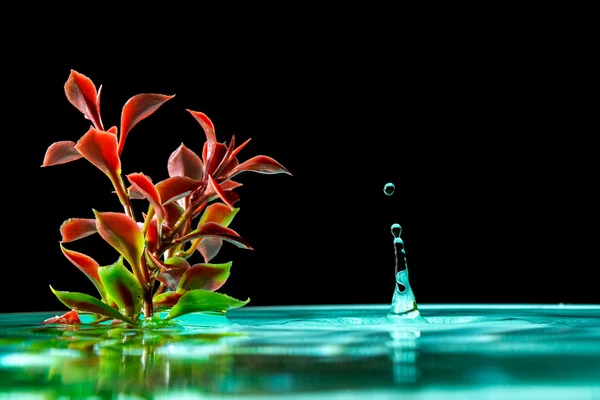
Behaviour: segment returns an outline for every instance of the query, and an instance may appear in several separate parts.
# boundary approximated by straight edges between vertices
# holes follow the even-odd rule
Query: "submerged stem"
[[[142,256],[142,270],[146,272],[144,278],[148,284],[143,285],[143,305],[144,315],[146,318],[154,316],[153,301],[153,291],[155,278],[149,274],[146,260],[144,256]]]
[[[153,300],[153,294],[151,288],[149,288],[144,290],[143,306],[144,314],[145,318],[149,318],[153,316],[154,315]]]

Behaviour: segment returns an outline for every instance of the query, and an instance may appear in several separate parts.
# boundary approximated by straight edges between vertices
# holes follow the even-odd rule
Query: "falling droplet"
[[[394,223],[391,227],[391,232],[394,237],[395,238],[399,238],[401,234],[402,230],[402,228],[399,223]]]
[[[389,182],[384,185],[384,189],[383,190],[386,195],[389,196],[393,195],[393,194],[395,190],[395,186],[393,183]]]

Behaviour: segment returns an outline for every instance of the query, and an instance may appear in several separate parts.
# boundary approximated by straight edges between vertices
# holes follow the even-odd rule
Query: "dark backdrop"
[[[597,246],[597,154],[591,136],[598,133],[584,121],[598,111],[587,102],[591,72],[587,53],[569,44],[561,44],[550,37],[537,41],[502,36],[440,35],[418,41],[365,41],[329,37],[258,48],[257,43],[237,38],[236,48],[216,43],[221,52],[211,53],[204,42],[159,45],[128,52],[127,42],[117,49],[105,43],[97,49],[64,44],[63,37],[38,35],[34,47],[20,47],[5,78],[10,91],[4,152],[8,170],[5,193],[4,285],[12,296],[2,302],[3,311],[50,310],[64,309],[47,288],[94,293],[93,285],[61,255],[59,226],[67,217],[92,217],[92,209],[122,211],[107,178],[85,160],[48,168],[40,168],[46,148],[56,140],[77,140],[90,125],[64,97],[63,86],[72,68],[103,85],[102,110],[105,126],[118,125],[121,108],[129,97],[146,91],[177,96],[132,130],[122,157],[124,173],[143,171],[157,181],[167,177],[166,160],[181,142],[200,153],[205,135],[185,108],[204,112],[214,121],[218,141],[253,139],[239,156],[242,160],[261,153],[273,157],[293,172],[293,176],[246,173],[239,176],[240,211],[231,226],[253,245],[254,251],[244,251],[226,243],[216,262],[233,261],[232,274],[221,291],[239,298],[251,297],[253,305],[388,303],[393,291],[393,251],[390,224],[402,224],[412,287],[419,303],[599,303],[594,250]],[[67,245],[106,264],[114,261],[116,253],[96,235]],[[382,193],[385,182],[396,184],[395,194],[389,198]],[[137,201],[138,214],[147,206]]]

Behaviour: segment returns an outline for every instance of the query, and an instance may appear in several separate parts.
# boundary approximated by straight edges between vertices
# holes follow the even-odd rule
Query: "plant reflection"
[[[329,330],[316,329],[275,331],[266,336],[250,329],[243,332],[227,329],[190,328],[173,325],[146,330],[111,326],[49,327],[37,328],[24,348],[23,336],[4,337],[0,343],[0,360],[5,360],[1,372],[8,377],[0,387],[43,388],[43,393],[64,396],[103,396],[116,393],[144,396],[151,394],[193,393],[222,394],[281,393],[349,389],[363,387],[382,388],[415,386],[419,380],[418,357],[418,342],[421,332],[412,328],[387,327],[394,330],[349,329]],[[45,363],[33,365],[25,361],[28,354],[44,359]],[[12,366],[8,360],[6,349],[12,347]],[[22,358],[16,363],[15,354]]]
[[[164,391],[171,388],[210,388],[217,382],[225,379],[232,371],[232,356],[228,354],[229,343],[246,337],[243,333],[219,330],[211,331],[204,327],[197,329],[185,329],[176,325],[152,330],[104,326],[88,327],[82,326],[73,327],[55,326],[39,328],[29,331],[27,343],[22,335],[17,334],[2,338],[0,342],[0,371],[5,378],[0,386],[32,388],[31,384],[44,386],[55,394],[81,396],[114,393],[125,393],[142,395]]]

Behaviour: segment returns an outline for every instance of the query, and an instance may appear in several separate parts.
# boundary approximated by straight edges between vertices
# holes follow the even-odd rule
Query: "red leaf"
[[[71,242],[88,236],[93,234],[97,232],[96,223],[95,219],[72,218],[63,222],[60,228],[63,243]]]
[[[230,191],[243,185],[241,183],[230,180],[227,180],[227,181],[220,183],[220,186],[223,191]]]
[[[211,221],[219,224],[226,227],[228,226],[239,210],[240,209],[231,209],[224,204],[220,203],[214,203],[209,205],[203,214],[199,222],[200,224]]]
[[[118,131],[118,128],[115,126],[113,126],[106,132],[111,133],[117,135]]]
[[[215,257],[219,252],[223,244],[223,240],[219,238],[206,237],[201,240],[196,249],[203,257],[205,263],[207,263]]]
[[[101,131],[91,127],[85,135],[78,140],[75,148],[81,155],[106,174],[110,176],[113,174],[117,175],[120,174],[121,166],[120,160],[117,151],[117,139],[115,135],[110,133]]]
[[[236,157],[239,152],[248,144],[251,139],[249,138],[232,152],[229,156],[227,160],[227,164],[220,170],[220,176],[224,176],[226,177],[233,169],[239,165],[239,163]]]
[[[130,187],[129,185],[128,191],[130,199],[138,200],[143,199],[145,198],[144,194],[139,191],[135,186],[131,185]]]
[[[249,139],[248,139],[234,150],[229,157],[229,161],[233,160],[242,149],[248,144],[251,139],[250,137]]]
[[[205,198],[201,204],[194,212],[194,216],[198,215],[206,205],[206,202],[209,202],[219,198],[219,194],[215,190],[213,186],[209,183],[206,183],[206,186],[201,186],[192,193],[192,199],[198,199],[201,197]],[[233,204],[239,200],[239,197],[236,193],[232,192],[235,188],[242,186],[242,184],[238,182],[228,180],[218,184],[223,192],[228,192],[226,195],[230,204]]]
[[[223,201],[226,204],[232,209],[234,208],[233,205],[235,202],[239,200],[239,196],[235,192],[229,191],[224,191],[218,183],[209,175],[209,179],[212,189]]]
[[[69,141],[60,141],[54,143],[48,147],[44,159],[42,166],[43,167],[55,165],[62,164],[79,159],[83,157],[75,148],[75,142]]]
[[[95,87],[90,78],[73,70],[71,70],[69,77],[64,87],[66,96],[70,103],[74,105],[79,111],[83,113],[86,118],[92,121],[96,129],[103,130],[98,102],[99,102],[99,97]]]
[[[122,110],[121,117],[121,132],[119,142],[119,148],[118,153],[121,154],[125,143],[126,138],[129,132],[137,123],[151,115],[153,113],[168,100],[172,99],[174,95],[169,96],[160,94],[138,94],[127,101]]]
[[[41,324],[81,324],[81,321],[76,310],[72,310],[67,312],[61,316],[57,316],[44,320]]]
[[[240,196],[236,193],[232,191],[224,191],[223,193],[225,197],[225,202],[229,205],[227,206],[231,205],[233,206],[236,202],[240,200]],[[211,196],[210,196],[208,201],[212,201],[220,197],[218,194],[213,191],[211,191]]]
[[[175,202],[172,202],[167,204],[163,207],[165,211],[165,220],[164,222],[168,228],[163,227],[163,233],[167,233],[173,225],[175,225],[176,221],[180,218],[184,211],[182,207]]]
[[[240,164],[239,163],[237,159],[238,158],[232,158],[228,163],[221,171],[219,175],[220,178],[224,177],[226,178],[231,171]]]
[[[204,209],[208,203],[207,201],[203,201],[196,209],[193,213],[193,218],[200,214]]]
[[[134,199],[137,200],[141,199],[145,199],[145,198],[144,194],[140,192],[137,188],[132,185],[128,187],[128,191],[130,199]],[[152,183],[152,179],[150,177],[146,177],[151,181]],[[116,193],[114,190],[113,193]]]
[[[151,252],[155,251],[157,247],[158,239],[157,227],[157,223],[156,219],[152,219],[152,221],[151,221],[145,238],[147,250]],[[164,228],[163,231],[164,233]]]
[[[204,173],[212,175],[216,173],[217,167],[224,159],[227,154],[227,147],[222,143],[216,143],[215,148],[214,154],[210,162]]]
[[[199,221],[199,225],[210,221],[226,227],[229,225],[239,210],[239,208],[231,210],[229,207],[221,203],[213,203],[207,207]],[[222,246],[222,240],[219,238],[202,238],[196,249],[198,251],[202,254],[205,262],[208,262],[218,254]]]
[[[269,157],[260,155],[252,158],[235,167],[227,176],[227,179],[231,178],[236,175],[242,172],[246,171],[250,171],[259,173],[264,174],[273,174],[284,173],[289,175],[293,175],[291,173],[275,160]]]
[[[165,261],[165,266],[166,266],[170,269],[182,269],[186,270],[190,268],[190,264],[189,263],[185,258],[179,257],[171,257]]]
[[[187,291],[199,289],[214,291],[218,290],[225,282],[229,276],[232,263],[229,262],[224,264],[211,264],[205,263],[193,265],[183,275],[177,288],[177,292],[183,294]]]
[[[99,264],[93,259],[85,254],[63,248],[62,243],[60,246],[62,251],[66,258],[89,278],[97,289],[103,300],[107,300],[106,291],[102,283],[98,273]]]
[[[207,139],[206,144],[207,147],[206,154],[204,161],[205,165],[209,165],[210,161],[213,157],[217,143],[216,138],[214,125],[210,119],[203,113],[194,111],[188,109],[187,111],[191,113],[192,115],[198,122],[202,127],[205,133]]]
[[[146,249],[146,260],[153,270],[159,269],[163,272],[170,270],[175,264],[175,268],[189,268],[190,265],[185,258],[179,257],[172,257],[165,261],[161,260],[153,254],[150,250]],[[172,264],[166,264],[166,262],[170,262]]]
[[[213,237],[220,238],[242,248],[251,250],[252,248],[238,233],[231,229],[222,226],[214,222],[208,222],[200,225],[197,229],[178,239],[174,242],[181,242],[200,237]]]
[[[98,233],[128,261],[134,271],[138,271],[135,275],[141,274],[141,257],[143,253],[144,245],[144,239],[141,230],[135,221],[130,217],[123,213],[109,212],[99,212],[93,210],[96,217]]]
[[[155,308],[160,306],[165,307],[172,307],[178,302],[182,295],[178,293],[174,292],[167,292],[155,296],[153,299],[153,304]]]
[[[157,279],[164,284],[167,288],[171,290],[175,290],[180,282],[181,278],[184,274],[190,267],[189,263],[184,258],[178,257],[172,257],[165,261],[166,262],[162,265],[167,268],[157,275]]]
[[[203,174],[203,162],[197,154],[188,148],[182,143],[170,156],[168,162],[168,171],[170,177],[186,177],[198,180],[202,180]]]
[[[167,269],[162,261],[154,255],[152,251],[147,246],[145,250],[145,255],[147,263],[147,264],[151,270],[160,269],[162,270]]]
[[[220,163],[219,164],[216,168],[214,174],[215,176],[219,176],[222,170],[227,166],[230,156],[232,153],[234,149],[235,145],[235,137],[233,134],[231,140],[227,147],[226,151],[221,159]]]
[[[159,224],[162,224],[165,214],[164,210],[162,206],[161,197],[159,193],[149,177],[148,177],[142,173],[133,173],[128,175],[127,174],[127,178],[134,188],[146,198],[151,204],[155,211]]]
[[[186,176],[173,176],[156,184],[156,188],[160,196],[163,205],[173,202],[190,194],[201,185],[201,182]]]

